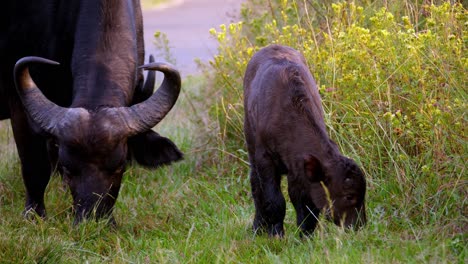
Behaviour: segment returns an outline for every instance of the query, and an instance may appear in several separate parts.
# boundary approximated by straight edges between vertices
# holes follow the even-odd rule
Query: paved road
[[[153,35],[155,31],[160,31],[167,34],[169,40],[172,53],[176,61],[176,65],[181,72],[182,76],[193,75],[200,73],[193,59],[198,58],[205,62],[212,58],[216,53],[217,43],[209,34],[210,28],[214,28],[219,29],[219,25],[232,22],[236,22],[234,17],[238,14],[241,4],[244,0],[172,0],[171,4],[151,10],[146,10],[143,12],[145,36],[145,44],[146,54],[158,54],[153,43],[154,38]],[[157,58],[157,60],[163,60],[163,58]]]

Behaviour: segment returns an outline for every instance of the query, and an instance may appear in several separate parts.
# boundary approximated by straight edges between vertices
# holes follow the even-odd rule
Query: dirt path
[[[215,40],[209,35],[209,29],[214,28],[219,29],[219,25],[234,22],[233,16],[237,14],[243,0],[174,0],[171,4],[151,10],[147,10],[143,12],[145,33],[145,44],[146,54],[157,54],[153,41],[153,32],[160,31],[167,34],[170,43],[171,51],[176,61],[176,65],[180,70],[183,76],[199,74],[199,72],[193,59],[198,58],[205,62],[212,58],[216,52],[217,44]],[[158,58],[160,61],[164,58]]]

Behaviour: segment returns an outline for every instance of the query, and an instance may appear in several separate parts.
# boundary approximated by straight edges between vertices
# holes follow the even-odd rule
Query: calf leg
[[[284,198],[281,192],[280,184],[281,176],[277,171],[273,163],[268,159],[262,158],[260,159],[256,159],[252,164],[250,176],[252,192],[256,210],[253,228],[255,232],[261,232],[266,230],[270,236],[283,236],[284,234],[283,221],[285,217],[286,206]]]
[[[28,123],[27,118],[20,105],[16,104],[16,109],[11,111],[11,123],[17,148],[21,163],[22,175],[26,190],[26,195],[25,214],[31,211],[35,212],[40,216],[44,218],[46,214],[44,202],[44,196],[45,190],[50,178],[51,168],[48,158],[46,140],[42,137],[34,133]]]
[[[317,224],[320,211],[320,209],[316,208],[310,197],[306,192],[304,185],[299,181],[290,180],[294,177],[288,177],[288,191],[291,201],[295,208],[297,220],[297,224],[301,231],[301,235],[311,235],[315,229]]]

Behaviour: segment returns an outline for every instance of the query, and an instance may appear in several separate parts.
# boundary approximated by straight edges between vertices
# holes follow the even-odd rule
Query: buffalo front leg
[[[278,236],[282,237],[284,233],[283,223],[285,216],[286,207],[285,200],[281,192],[280,184],[281,180],[281,176],[277,171],[273,163],[269,159],[261,158],[262,159],[257,159],[252,163],[250,177],[252,191],[255,207],[255,216],[253,226],[254,231],[257,232],[267,231],[270,236]]]
[[[288,178],[288,192],[292,203],[293,203],[296,213],[297,221],[297,225],[301,231],[301,235],[311,235],[315,229],[317,224],[320,211],[314,204],[312,200],[308,194],[304,184],[303,184],[298,180],[294,180],[294,178],[289,175]]]
[[[34,133],[29,125],[27,118],[21,107],[17,105],[16,109],[12,109],[11,114],[11,123],[21,165],[23,180],[26,190],[25,216],[30,212],[36,212],[40,217],[45,217],[46,213],[44,202],[44,196],[45,190],[50,178],[51,170],[51,166],[48,159],[46,139]]]

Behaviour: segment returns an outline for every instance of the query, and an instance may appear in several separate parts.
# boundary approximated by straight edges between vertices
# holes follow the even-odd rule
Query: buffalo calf
[[[297,223],[303,234],[311,234],[315,229],[320,211],[324,211],[333,222],[338,225],[357,228],[366,222],[365,211],[365,203],[366,182],[362,171],[354,161],[343,156],[336,145],[328,136],[324,122],[320,96],[314,80],[302,55],[290,47],[272,45],[262,49],[253,56],[247,67],[244,79],[244,96],[245,118],[244,130],[248,149],[251,170],[250,179],[255,208],[255,216],[253,226],[255,232],[265,231],[271,236],[283,236],[284,232],[283,223],[286,205],[281,190],[281,174],[287,174],[288,192],[296,211]]]

